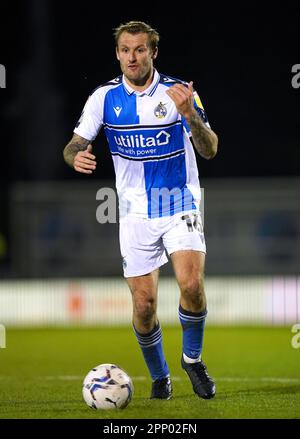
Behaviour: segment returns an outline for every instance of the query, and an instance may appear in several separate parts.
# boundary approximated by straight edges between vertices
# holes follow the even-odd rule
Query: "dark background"
[[[300,90],[292,87],[292,65],[300,63],[299,42],[300,7],[289,4],[279,7],[275,4],[262,7],[262,2],[252,2],[241,6],[194,2],[177,6],[169,2],[112,2],[108,3],[87,1],[78,3],[46,0],[30,0],[21,2],[1,3],[0,34],[0,64],[5,65],[7,73],[7,89],[0,89],[0,112],[1,144],[0,167],[1,188],[0,197],[0,232],[10,243],[9,218],[9,190],[16,181],[52,181],[64,180],[105,179],[113,177],[112,161],[102,132],[94,143],[94,151],[99,161],[97,172],[88,178],[68,168],[62,160],[62,149],[70,138],[88,95],[94,88],[120,74],[119,67],[114,52],[113,28],[132,19],[147,21],[160,32],[161,40],[156,67],[161,72],[188,81],[192,80],[202,100],[212,127],[219,136],[219,153],[213,161],[208,162],[198,157],[200,178],[282,176],[297,176],[299,172],[300,154],[298,130]],[[2,263],[9,263],[9,249]]]

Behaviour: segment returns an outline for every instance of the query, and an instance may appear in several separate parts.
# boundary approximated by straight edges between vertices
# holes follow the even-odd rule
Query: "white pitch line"
[[[218,382],[247,382],[251,383],[260,382],[289,383],[300,384],[300,378],[278,377],[218,377],[214,376],[214,379]],[[38,376],[34,379],[44,380],[55,381],[53,380],[62,381],[74,381],[83,380],[84,378],[83,376],[75,375],[53,375],[49,376]],[[133,381],[145,381],[150,380],[150,377],[142,376],[135,376],[131,377]],[[173,376],[170,378],[174,381],[186,381],[189,379],[186,377]],[[16,377],[10,376],[0,376],[0,380],[13,379]]]
[[[258,382],[291,383],[300,383],[300,378],[276,377],[214,377],[216,381],[227,382]],[[55,379],[68,381],[69,380],[79,380],[85,378],[80,376],[71,376],[65,375],[67,376],[58,376],[38,377],[41,379],[55,380]],[[132,379],[134,381],[143,381],[150,380],[150,378],[145,376],[133,376]],[[188,377],[171,376],[171,380],[180,382],[188,380]]]
[[[250,377],[246,378],[240,377],[221,377],[217,378],[214,378],[218,381],[231,382],[266,382],[285,383],[300,383],[300,378],[277,377]]]
[[[300,378],[276,377],[214,377],[216,381],[225,382],[264,382],[285,383],[300,383]],[[57,376],[47,376],[43,377],[41,376],[37,379],[55,380],[70,381],[83,380],[85,377],[74,375],[61,375]],[[132,379],[134,381],[143,381],[150,380],[150,378],[145,376],[133,376]],[[185,381],[189,379],[186,377],[173,376],[171,377],[173,381]]]

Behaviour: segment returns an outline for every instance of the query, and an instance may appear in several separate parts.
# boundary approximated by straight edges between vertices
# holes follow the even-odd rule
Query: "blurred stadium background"
[[[102,202],[96,200],[97,190],[102,187],[113,187],[113,181],[94,180],[93,182],[29,182],[15,183],[10,191],[11,271],[14,275],[0,282],[0,321],[8,325],[40,325],[73,323],[100,324],[129,324],[131,317],[131,296],[123,279],[118,239],[118,223],[99,224],[96,219],[96,209]],[[208,248],[206,278],[206,288],[209,301],[209,324],[268,324],[290,325],[300,321],[300,278],[298,269],[300,257],[300,179],[294,178],[250,179],[210,179],[205,182],[204,193],[204,224]],[[179,293],[170,263],[161,269],[161,279],[159,289],[159,314],[162,321],[176,324]]]
[[[159,71],[187,80],[192,80],[201,97],[212,127],[220,136],[219,154],[211,163],[198,158],[200,178],[204,190],[205,232],[207,244],[206,288],[209,304],[208,327],[221,326],[261,326],[290,328],[300,320],[300,187],[299,108],[300,90],[292,87],[292,66],[300,62],[297,35],[300,7],[275,8],[265,13],[255,1],[226,12],[205,5],[200,15],[173,10],[169,15],[168,6],[155,1],[144,11],[122,4],[112,6],[86,2],[78,8],[55,1],[28,0],[15,7],[7,2],[1,5],[1,42],[0,63],[6,67],[7,85],[0,92],[1,155],[0,164],[0,323],[9,328],[63,326],[131,326],[131,299],[122,275],[117,224],[98,224],[95,211],[100,204],[95,195],[101,187],[115,187],[112,163],[102,132],[93,144],[99,162],[97,173],[87,178],[74,172],[63,163],[62,150],[68,141],[88,95],[94,88],[119,74],[118,64],[114,57],[112,28],[131,19],[143,19],[160,31],[161,41],[157,67]],[[179,294],[170,263],[162,268],[159,290],[159,317],[163,324],[178,325],[177,310]]]

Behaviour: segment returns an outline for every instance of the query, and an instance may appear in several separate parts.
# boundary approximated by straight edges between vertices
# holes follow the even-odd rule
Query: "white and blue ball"
[[[97,366],[90,371],[85,378],[83,384],[83,397],[87,405],[92,408],[105,410],[114,409],[123,409],[129,404],[132,398],[134,390],[132,380],[126,372],[118,366],[114,364],[102,364]]]

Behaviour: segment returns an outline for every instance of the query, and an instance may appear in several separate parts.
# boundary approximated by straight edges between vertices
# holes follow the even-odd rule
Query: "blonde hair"
[[[150,48],[154,51],[158,46],[159,41],[160,37],[158,32],[149,25],[144,22],[140,21],[131,21],[125,24],[121,24],[116,28],[114,30],[114,36],[116,45],[117,47],[120,36],[123,32],[127,32],[131,34],[146,33],[148,34],[148,40]]]

